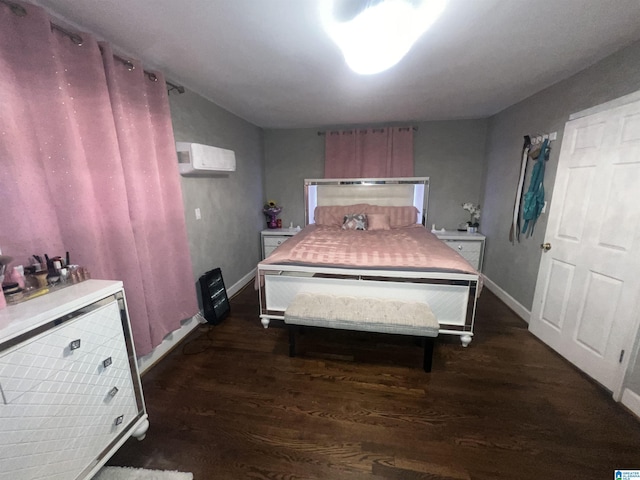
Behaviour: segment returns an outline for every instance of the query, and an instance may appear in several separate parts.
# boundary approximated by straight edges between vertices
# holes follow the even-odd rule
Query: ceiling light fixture
[[[321,20],[326,31],[341,49],[347,65],[358,74],[375,74],[388,69],[398,63],[408,52],[417,39],[431,26],[444,10],[447,0],[383,0],[377,1],[367,0],[365,8],[349,21],[340,21],[335,19],[335,10],[340,0],[320,0]]]

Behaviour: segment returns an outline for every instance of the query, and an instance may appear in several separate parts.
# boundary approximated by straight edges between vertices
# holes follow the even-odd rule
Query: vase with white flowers
[[[467,223],[467,231],[471,233],[477,233],[479,225],[479,221],[481,214],[481,210],[480,205],[476,205],[470,202],[467,202],[462,204],[463,209],[469,212],[470,219]]]

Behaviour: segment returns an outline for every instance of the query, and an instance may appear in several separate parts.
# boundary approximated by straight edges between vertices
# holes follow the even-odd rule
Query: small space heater
[[[216,325],[220,323],[230,312],[230,306],[220,268],[215,268],[202,275],[199,279],[204,316],[208,323]]]

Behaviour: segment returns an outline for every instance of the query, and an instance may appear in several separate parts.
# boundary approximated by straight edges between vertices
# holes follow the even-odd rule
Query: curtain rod
[[[55,30],[68,37],[69,37],[72,42],[81,47],[84,41],[81,35],[75,32],[72,32],[50,21],[51,31]],[[0,2],[8,6],[13,14],[22,17],[27,15],[27,11],[23,6],[8,0],[0,0]],[[165,80],[169,93],[175,89],[180,95],[186,91],[184,87]],[[129,60],[115,54],[112,56],[125,65],[130,70],[136,69],[135,68],[134,64]],[[144,74],[152,81],[156,82],[158,79],[155,73],[143,70]],[[103,49],[100,47],[101,53]]]
[[[135,70],[135,66],[132,61],[129,60],[116,54],[113,54],[114,59],[120,62],[126,66],[129,71]],[[170,82],[165,80],[166,85],[169,87],[168,91],[176,90],[180,94],[184,93],[185,89],[183,86],[176,85]],[[143,69],[144,74],[152,81],[157,82],[158,78],[156,74]],[[104,50],[100,47],[101,52]],[[66,32],[62,32],[66,34]]]
[[[327,132],[338,132],[341,130],[331,130],[329,131],[318,131],[317,134],[319,136],[323,136],[327,134]],[[400,127],[400,130],[408,130],[410,129],[414,131],[418,131],[418,127],[414,126],[410,127]],[[370,128],[374,131],[379,129],[382,130],[382,128],[377,127],[379,128]],[[348,131],[357,130],[359,129],[353,129],[351,130],[347,129],[343,131]],[[364,128],[360,130],[366,130],[368,129]],[[383,128],[387,128],[389,127],[385,127]]]

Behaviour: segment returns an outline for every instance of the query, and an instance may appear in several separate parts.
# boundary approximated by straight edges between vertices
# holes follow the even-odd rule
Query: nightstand
[[[476,270],[481,272],[484,252],[485,236],[479,233],[472,233],[461,231],[434,231],[433,233],[441,240],[445,242],[448,246],[462,255]]]
[[[262,259],[268,257],[275,249],[289,238],[300,232],[300,229],[296,228],[282,228],[278,229],[266,229],[261,231]]]

